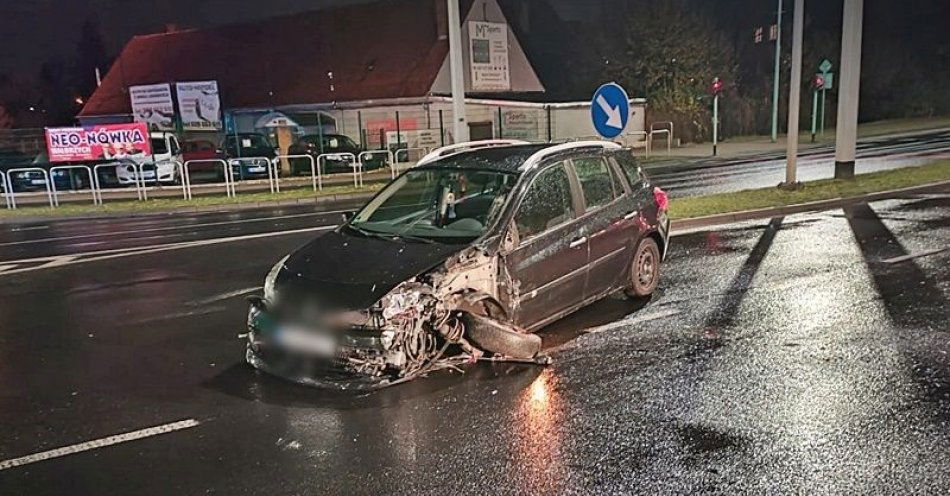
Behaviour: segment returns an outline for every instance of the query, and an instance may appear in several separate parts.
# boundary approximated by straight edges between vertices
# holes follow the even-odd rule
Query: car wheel
[[[647,237],[640,241],[635,251],[630,272],[630,282],[625,291],[628,296],[634,298],[640,298],[650,296],[655,290],[659,282],[660,268],[660,253],[657,243],[651,238]]]

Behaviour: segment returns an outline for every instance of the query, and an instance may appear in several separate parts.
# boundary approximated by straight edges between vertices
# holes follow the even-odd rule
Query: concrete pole
[[[787,143],[787,164],[785,186],[792,187],[797,181],[797,159],[799,132],[800,98],[801,92],[802,54],[804,10],[804,0],[795,0],[793,23],[792,58],[788,118]]]
[[[854,177],[857,123],[858,114],[863,12],[863,0],[845,0],[843,14],[841,65],[838,95],[838,107],[836,129],[835,179],[845,179]]]
[[[454,143],[459,143],[469,141],[469,131],[466,118],[464,80],[461,32],[461,24],[459,8],[459,0],[447,0],[448,24],[448,30],[450,49],[450,61],[451,87],[453,110],[453,117]]]
[[[778,127],[779,88],[780,86],[780,68],[781,46],[782,11],[783,5],[782,0],[778,0],[778,4],[776,18],[776,38],[773,86],[771,140],[773,143],[777,141]]]

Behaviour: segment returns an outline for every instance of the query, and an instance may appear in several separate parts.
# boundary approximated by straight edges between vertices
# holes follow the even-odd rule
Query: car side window
[[[558,225],[574,217],[570,183],[566,170],[562,162],[539,173],[528,189],[515,216],[515,221],[520,239],[524,240]]]
[[[640,187],[643,180],[639,165],[636,159],[633,155],[632,151],[625,151],[615,154],[613,157],[627,177],[632,188],[635,190]]]
[[[623,191],[619,184],[615,186],[606,161],[601,157],[593,156],[579,158],[571,160],[576,171],[585,199],[585,205],[588,210],[596,209],[609,203]]]

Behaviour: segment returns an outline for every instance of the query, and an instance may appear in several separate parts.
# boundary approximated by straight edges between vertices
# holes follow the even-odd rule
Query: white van
[[[176,135],[165,132],[151,132],[150,136],[152,152],[150,155],[125,157],[116,166],[116,177],[119,184],[124,185],[131,185],[136,183],[137,174],[141,168],[143,182],[148,183],[158,182],[167,184],[176,183],[179,179],[180,172],[177,168],[183,161],[181,148]]]

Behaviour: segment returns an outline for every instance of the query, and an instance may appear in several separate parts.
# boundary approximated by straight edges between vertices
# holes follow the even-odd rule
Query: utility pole
[[[451,85],[453,112],[454,143],[459,143],[469,141],[469,132],[466,117],[461,31],[461,24],[459,8],[459,0],[447,0],[448,28],[450,51],[449,55],[450,61]]]
[[[803,26],[804,16],[804,0],[795,0],[793,23],[792,56],[788,118],[787,143],[787,162],[785,186],[789,188],[794,188],[797,181],[797,159],[798,145],[802,63]]]
[[[777,141],[778,127],[779,88],[780,86],[780,68],[781,46],[782,14],[783,4],[782,0],[778,0],[778,4],[776,16],[776,29],[775,52],[773,90],[771,140],[773,143]]]
[[[858,114],[863,12],[863,0],[844,0],[840,80],[836,129],[835,179],[854,178],[857,122]]]

